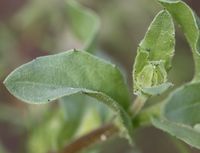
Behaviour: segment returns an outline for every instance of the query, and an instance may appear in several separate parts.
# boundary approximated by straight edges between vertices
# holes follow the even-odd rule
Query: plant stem
[[[130,111],[132,115],[132,117],[135,117],[140,111],[143,107],[147,99],[146,97],[142,96],[138,96],[134,101],[130,110]]]
[[[81,151],[92,144],[93,144],[100,140],[100,141],[104,141],[109,137],[113,136],[115,134],[119,131],[117,127],[112,123],[103,126],[87,134],[75,140],[63,148],[63,150],[59,153],[77,153]]]
[[[136,125],[137,127],[148,126],[148,125],[152,125],[151,121],[152,117],[159,117],[161,114],[161,108],[162,108],[164,103],[158,103],[154,105],[143,109],[133,120],[134,127]]]

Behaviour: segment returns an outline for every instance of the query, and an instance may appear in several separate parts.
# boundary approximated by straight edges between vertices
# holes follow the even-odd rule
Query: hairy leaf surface
[[[161,11],[155,18],[149,27],[149,28],[144,38],[141,42],[138,48],[134,66],[133,76],[134,84],[134,92],[139,95],[141,94],[154,95],[159,94],[165,91],[171,84],[167,83],[167,71],[170,69],[171,65],[171,60],[173,56],[174,52],[175,39],[174,38],[174,27],[172,19],[170,15],[167,11]]]
[[[194,128],[191,127],[183,124],[181,124],[164,119],[153,119],[152,122],[154,126],[164,131],[169,133],[174,136],[182,140],[188,144],[199,149],[200,149],[200,132]]]
[[[68,51],[60,54],[41,57],[20,67],[14,71],[8,76],[4,82],[7,88],[13,95],[22,100],[29,103],[36,104],[47,103],[65,96],[72,95],[77,93],[84,94],[97,99],[102,102],[108,106],[117,114],[118,114],[123,124],[126,128],[124,129],[127,135],[127,129],[130,135],[132,129],[130,119],[125,110],[127,110],[129,106],[129,95],[127,87],[125,84],[122,76],[118,69],[113,65],[95,57],[85,52],[79,51]]]
[[[199,81],[200,79],[200,40],[199,42],[200,34],[199,28],[200,29],[199,19],[189,6],[184,2],[180,0],[159,0],[159,1],[170,13],[178,24],[179,24],[182,30],[185,35],[188,42],[192,50],[194,60],[195,64],[195,72],[194,81]]]
[[[159,120],[153,121],[154,126],[155,126],[160,129],[171,134],[172,135],[197,148],[200,148],[200,132],[199,127],[200,119],[199,115],[200,105],[200,93],[199,95],[200,87],[200,82],[194,82],[196,83],[191,83],[184,85],[171,94],[166,100],[166,104],[164,105],[161,120]]]

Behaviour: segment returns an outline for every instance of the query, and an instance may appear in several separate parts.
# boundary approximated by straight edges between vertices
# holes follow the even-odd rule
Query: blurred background
[[[76,123],[70,122],[64,125],[66,118],[59,106],[68,107],[74,106],[64,106],[65,104],[52,103],[52,104],[38,106],[25,104],[12,96],[5,88],[2,82],[9,73],[17,67],[39,56],[53,54],[75,48],[85,48],[91,41],[84,33],[91,31],[93,32],[90,37],[94,37],[96,29],[91,29],[83,20],[79,14],[75,20],[68,10],[70,10],[81,13],[85,11],[86,18],[93,14],[88,9],[96,13],[100,20],[100,26],[97,34],[95,38],[95,46],[89,46],[91,50],[95,50],[94,54],[104,58],[118,65],[124,73],[131,91],[132,85],[132,67],[136,53],[137,47],[144,35],[150,23],[158,11],[162,9],[156,0],[83,0],[78,0],[76,5],[67,4],[67,0],[0,0],[0,99],[0,153],[48,153],[59,150],[65,144],[75,137],[70,132],[66,133],[67,138],[60,133],[60,131],[75,128],[71,125]],[[126,140],[115,137],[106,142],[97,144],[85,151],[87,153],[178,153],[180,148],[188,150],[192,153],[196,153],[200,152],[152,127],[139,128],[135,133],[135,146],[131,148]],[[193,63],[190,50],[182,33],[177,28],[176,37],[176,54],[173,61],[173,67],[169,74],[169,78],[177,87],[191,79],[193,74]],[[109,116],[110,112],[103,107],[98,105],[90,106],[92,107],[88,109],[81,120],[80,126],[75,133],[76,137],[98,127],[103,121],[97,117],[103,111]],[[185,0],[195,11],[200,17],[200,1],[196,0]],[[53,126],[58,122],[60,126]],[[160,98],[156,98],[151,101],[155,101]],[[73,30],[73,27],[77,28],[81,28]],[[90,99],[87,101],[94,101]],[[90,127],[83,127],[90,125]]]

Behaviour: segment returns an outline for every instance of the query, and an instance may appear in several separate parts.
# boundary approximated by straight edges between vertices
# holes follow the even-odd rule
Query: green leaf
[[[195,82],[197,83],[190,83],[183,86],[179,88],[174,92],[166,99],[166,103],[163,108],[162,119],[158,120],[153,120],[153,125],[162,130],[169,133],[174,136],[195,147],[200,149],[200,132],[199,127],[200,119],[199,115],[200,105],[200,93],[199,95],[200,87],[200,82]]]
[[[80,95],[76,94],[74,95],[65,97],[60,99],[61,105],[61,109],[64,110],[65,117],[67,121],[68,122],[69,122],[73,121],[73,125],[72,129],[76,131],[76,136],[80,136],[98,127],[102,124],[106,123],[109,119],[110,122],[111,118],[113,118],[113,114],[109,111],[107,107],[95,99],[84,95]]]
[[[91,55],[85,52],[81,51],[73,50],[75,51],[68,51],[63,53],[47,56],[37,58],[31,62],[25,64],[18,68],[14,71],[6,78],[4,82],[9,91],[14,95],[20,99],[30,103],[47,103],[51,101],[67,95],[71,95],[78,92],[82,92],[85,94],[90,93],[94,95],[99,92],[100,93],[104,93],[109,96],[120,104],[123,108],[128,109],[129,103],[129,96],[127,87],[125,84],[122,76],[118,69],[113,65]]]
[[[164,83],[160,85],[154,86],[156,87],[147,88],[143,88],[144,93],[148,94],[149,95],[157,95],[164,92],[165,91],[170,87],[174,85],[173,84],[168,82],[167,82],[165,83]]]
[[[73,0],[68,0],[67,3],[66,8],[70,23],[72,31],[77,35],[81,42],[84,42],[84,49],[90,52],[92,51],[94,41],[99,28],[99,23],[100,25],[99,19],[92,11],[85,8],[84,8],[75,1]]]
[[[105,110],[101,110],[104,109],[109,110],[103,104],[99,103],[93,98],[87,97],[89,96],[75,94],[70,96],[65,97],[60,100],[61,107],[53,111],[49,110],[44,114],[43,118],[39,123],[35,123],[29,133],[28,148],[30,153],[38,152],[39,153],[45,153],[51,150],[57,152],[63,148],[64,146],[68,144],[75,139],[95,129],[101,125],[107,122],[109,120],[105,120],[105,116],[110,120],[111,117],[110,112],[112,111],[106,112]],[[105,113],[102,116],[101,113]],[[110,116],[110,118],[107,117]]]
[[[42,35],[38,38],[42,40],[42,44],[45,48],[51,44],[55,47],[55,39],[59,37],[59,39],[62,32],[66,33],[66,26],[67,28],[67,34],[72,33],[70,39],[73,39],[73,35],[76,37],[74,41],[86,50],[91,52],[95,46],[95,41],[96,35],[99,29],[100,22],[98,16],[92,11],[82,6],[77,2],[73,0],[65,0],[59,3],[53,0],[42,0],[44,1],[37,0],[29,1],[24,8],[19,11],[14,17],[12,21],[15,26],[23,31],[26,30],[30,33],[33,29],[38,28],[34,31],[38,32],[40,30],[39,34]],[[45,33],[41,34],[47,26],[54,32],[56,33],[55,38],[53,38]],[[30,28],[33,26],[35,28]],[[76,48],[77,46],[72,47]]]
[[[30,131],[29,132],[29,138],[27,144],[28,148],[28,152],[33,153],[37,152],[40,153],[45,153],[51,151],[57,151],[66,144],[73,135],[75,131],[74,132],[73,126],[74,128],[74,121],[72,120],[66,120],[62,111],[60,110],[51,111],[52,111],[47,112],[43,118],[42,122],[40,124],[34,125]]]
[[[183,32],[184,33],[189,44],[192,49],[193,56],[195,64],[195,70],[194,81],[199,81],[200,79],[200,40],[199,42],[200,33],[199,29],[200,29],[199,19],[188,5],[184,2],[180,0],[159,0],[159,1],[170,13],[178,24],[179,24]]]
[[[72,124],[74,125],[73,129],[77,128],[80,123],[82,117],[85,111],[87,106],[86,105],[86,101],[87,103],[88,99],[86,99],[86,96],[78,94],[73,94],[75,95],[67,96],[66,96],[62,98],[59,100],[60,104],[60,108],[63,110],[65,118],[67,121],[71,121],[75,122]]]
[[[199,149],[200,149],[200,132],[196,130],[196,129],[189,126],[187,126],[183,124],[178,123],[169,121],[170,120],[162,119],[152,119],[152,122],[154,126],[164,131],[169,133],[174,136],[182,140],[188,144]]]
[[[151,24],[146,34],[144,39],[141,42],[138,48],[134,66],[133,76],[134,84],[134,92],[139,95],[143,94],[148,95],[154,95],[159,94],[165,91],[171,84],[167,82],[167,71],[170,69],[171,65],[171,60],[173,56],[174,52],[175,39],[174,36],[174,27],[172,19],[170,15],[167,11],[161,11],[155,18]]]
[[[120,118],[122,124],[126,127],[123,131],[130,134],[132,130],[131,122],[129,117],[125,111],[128,110],[129,105],[130,101],[127,87],[125,84],[122,76],[118,69],[113,65],[95,57],[85,52],[75,50],[53,55],[38,58],[33,61],[26,64],[18,68],[9,75],[4,82],[6,87],[13,95],[22,100],[29,103],[36,104],[48,103],[49,102],[60,98],[78,93],[87,95],[95,98],[102,102],[111,108]]]
[[[166,105],[165,105],[163,114],[168,120],[172,121],[189,125],[193,126],[198,123],[200,123],[200,118],[199,114],[200,110],[200,93],[199,95],[200,87],[200,83],[192,83],[188,84],[187,84],[181,87],[171,94],[169,97],[166,101]]]

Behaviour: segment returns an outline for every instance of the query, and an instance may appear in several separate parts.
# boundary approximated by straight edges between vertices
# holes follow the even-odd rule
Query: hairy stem
[[[112,123],[103,126],[87,134],[75,140],[63,148],[64,149],[60,152],[58,153],[77,153],[81,151],[86,148],[92,144],[93,144],[99,141],[105,141],[107,138],[112,136],[118,132],[118,128],[113,124]]]
[[[147,99],[146,97],[142,96],[138,96],[134,101],[131,108],[130,107],[130,111],[133,117],[134,117],[140,112],[144,105]]]
[[[152,125],[151,119],[153,118],[151,117],[159,117],[161,114],[161,108],[162,108],[164,103],[158,103],[156,104],[155,104],[152,106],[145,108],[136,116],[135,117],[133,120],[133,124],[135,128],[139,127]]]

